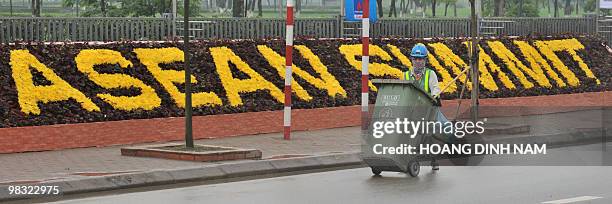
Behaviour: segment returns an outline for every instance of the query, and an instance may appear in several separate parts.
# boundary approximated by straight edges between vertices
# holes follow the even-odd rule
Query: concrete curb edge
[[[258,175],[307,170],[357,165],[363,165],[359,152],[354,152],[350,153],[343,153],[291,158],[245,161],[208,166],[150,171],[84,178],[44,182],[32,184],[15,184],[12,186],[59,186],[62,195],[121,189],[154,185],[158,185],[219,179],[233,178]],[[0,188],[0,202],[4,201],[39,198],[46,195],[20,195],[10,194],[7,188],[11,185],[2,185]]]

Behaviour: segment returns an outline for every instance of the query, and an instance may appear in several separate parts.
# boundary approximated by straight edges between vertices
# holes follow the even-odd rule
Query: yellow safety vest
[[[424,78],[421,78],[421,85],[422,85],[424,90],[429,94],[431,94],[429,88],[429,77],[430,73],[432,70],[426,68],[425,70],[425,74]],[[403,79],[406,80],[411,80],[410,73],[411,73],[410,71],[406,71],[405,73],[404,71],[404,75]]]

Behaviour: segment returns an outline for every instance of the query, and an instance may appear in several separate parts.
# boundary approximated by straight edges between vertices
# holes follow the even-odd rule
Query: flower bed
[[[183,116],[184,88],[183,54],[177,42],[152,43],[118,42],[107,44],[34,44],[0,45],[0,127],[26,126]],[[481,97],[489,98],[546,95],[612,90],[612,56],[596,37],[558,36],[545,38],[506,38],[481,42],[479,67]],[[284,63],[284,40],[196,41],[193,46],[192,71],[194,115],[206,115],[275,110],[283,109]],[[316,108],[355,105],[360,103],[361,46],[357,40],[327,39],[323,40],[301,39],[295,41],[293,95],[293,108]],[[426,41],[414,39],[374,39],[370,48],[370,78],[397,78],[411,66],[408,56],[411,47],[418,42],[424,42],[430,51],[429,62],[438,75],[442,87],[449,85],[442,96],[444,100],[456,98],[465,79],[470,89],[472,84],[464,77],[456,83],[449,83],[468,63],[468,44],[462,39],[435,39]],[[373,103],[376,88],[370,84]]]

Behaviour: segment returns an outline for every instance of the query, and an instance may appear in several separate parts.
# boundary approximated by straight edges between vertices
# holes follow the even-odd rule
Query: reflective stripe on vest
[[[426,69],[424,82],[424,86],[425,92],[430,94],[429,87],[429,78],[430,70],[428,69]]]
[[[429,80],[430,72],[433,70],[426,69],[424,79],[424,89],[427,93],[431,94],[429,88]],[[405,73],[404,71],[404,80],[410,80],[410,71],[406,71]]]

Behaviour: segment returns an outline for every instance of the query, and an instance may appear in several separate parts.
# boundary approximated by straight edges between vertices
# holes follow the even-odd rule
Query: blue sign
[[[362,20],[363,12],[363,0],[345,0],[345,17],[347,21],[360,21]],[[377,18],[376,5],[376,1],[374,0],[370,0],[369,3],[370,8],[369,17],[371,23],[372,23],[376,22]]]

